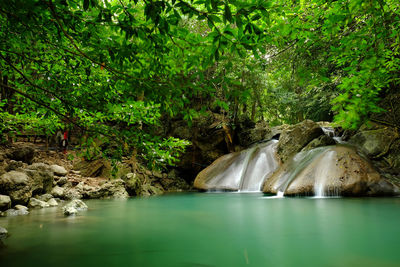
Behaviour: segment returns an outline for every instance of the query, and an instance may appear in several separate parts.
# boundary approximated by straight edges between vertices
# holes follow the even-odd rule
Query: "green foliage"
[[[271,1],[181,0],[138,1],[58,0],[47,1],[33,0],[3,0],[0,9],[0,76],[3,132],[31,130],[49,134],[65,126],[81,129],[93,140],[106,139],[97,148],[93,143],[87,157],[102,155],[119,158],[136,150],[152,166],[163,164],[174,164],[187,142],[159,136],[158,129],[162,115],[183,118],[189,122],[207,108],[218,109],[233,121],[242,113],[250,115],[253,120],[266,119],[272,124],[293,123],[306,118],[329,120],[334,116],[336,122],[347,128],[355,128],[369,117],[371,113],[382,111],[377,105],[380,97],[390,88],[395,88],[399,85],[400,51],[400,4],[393,0],[371,1],[351,0],[327,1],[320,0],[304,1],[275,0]]]

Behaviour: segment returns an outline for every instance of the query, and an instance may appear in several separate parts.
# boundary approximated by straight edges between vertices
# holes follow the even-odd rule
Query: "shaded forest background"
[[[184,120],[190,128],[193,121],[214,112],[220,115],[218,127],[233,131],[243,117],[255,122],[264,121],[271,126],[296,123],[306,119],[317,121],[331,121],[345,129],[356,129],[363,123],[371,120],[399,127],[400,15],[400,3],[396,0],[291,1],[287,0],[260,1],[206,0],[193,1],[64,0],[0,0],[0,105],[1,136],[4,143],[21,133],[35,133],[49,136],[66,129],[77,133],[82,138],[79,142],[87,159],[102,157],[120,158],[126,156],[139,158],[155,169],[175,164],[189,142],[172,136],[163,130],[167,121]]]

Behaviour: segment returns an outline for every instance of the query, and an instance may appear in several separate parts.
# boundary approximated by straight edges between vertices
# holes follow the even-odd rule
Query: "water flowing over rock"
[[[278,167],[278,162],[275,156],[277,142],[276,140],[272,140],[266,143],[263,143],[241,152],[230,153],[218,159],[211,165],[198,174],[194,182],[194,186],[199,189],[208,190],[228,190],[251,191],[260,191],[263,181]]]
[[[279,168],[265,183],[263,189],[264,193],[269,193],[291,195],[342,196],[368,196],[394,194],[399,190],[391,184],[382,179],[380,175],[371,165],[368,161],[356,153],[354,149],[348,146],[338,145],[318,148],[308,151],[299,153],[293,158]]]

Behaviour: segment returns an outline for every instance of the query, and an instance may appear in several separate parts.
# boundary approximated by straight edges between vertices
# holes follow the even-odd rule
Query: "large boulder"
[[[74,170],[79,171],[82,176],[89,177],[97,177],[112,178],[111,169],[111,163],[109,160],[103,159],[96,159],[98,160],[89,161],[83,160],[79,162],[74,165]]]
[[[65,196],[65,189],[61,187],[57,186],[55,186],[51,191],[51,195],[55,196],[54,197],[63,199]]]
[[[31,198],[29,201],[28,206],[30,208],[43,208],[50,207],[50,206],[47,202],[43,201],[40,200],[35,198]]]
[[[11,204],[11,198],[9,196],[5,195],[0,195],[0,212],[1,210],[5,210],[9,208],[10,208]]]
[[[395,140],[399,138],[399,134],[396,129],[390,127],[378,126],[379,125],[375,124],[370,125],[361,127],[355,135],[350,138],[349,142],[354,145],[358,147],[370,158],[378,158],[383,156],[388,153],[391,147]]]
[[[316,138],[307,144],[301,151],[308,151],[315,148],[325,146],[335,145],[336,144],[335,140],[331,137],[327,135],[322,135],[317,138]]]
[[[127,198],[130,196],[129,195],[125,188],[125,182],[121,179],[117,179],[109,181],[108,181],[101,186],[100,191],[99,189],[101,198]]]
[[[24,146],[20,147],[15,147],[10,151],[8,152],[7,157],[12,160],[19,161],[21,161],[28,164],[31,164],[35,155],[35,150],[31,147],[27,146]]]
[[[6,194],[10,196],[11,200],[14,204],[26,204],[32,196],[32,182],[30,178],[26,173],[19,171],[11,171],[0,176],[0,193]]]
[[[30,212],[26,209],[9,209],[3,212],[0,212],[0,216],[5,217],[12,217],[17,216],[28,215],[29,213]]]
[[[306,120],[295,125],[287,127],[281,134],[279,139],[279,143],[277,147],[277,152],[282,162],[285,162],[289,159],[295,154],[301,151],[309,142],[318,137],[324,134],[320,126],[316,123],[310,120]]]
[[[50,167],[51,171],[55,174],[53,175],[60,176],[66,176],[68,172],[64,167],[57,165],[53,164],[55,165],[50,165]]]
[[[263,191],[266,193],[273,193],[284,192],[285,195],[330,195],[361,196],[391,195],[400,193],[398,188],[384,180],[380,175],[365,158],[361,157],[353,148],[346,146],[331,146],[329,147],[323,147],[300,153],[280,167],[264,184]]]

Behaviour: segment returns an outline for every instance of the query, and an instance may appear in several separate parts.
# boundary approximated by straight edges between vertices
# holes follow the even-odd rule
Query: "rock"
[[[57,203],[56,199],[52,198],[51,199],[47,201],[47,204],[51,207],[58,206],[58,201]]]
[[[57,186],[55,186],[51,191],[51,195],[55,197],[63,199],[65,197],[64,192],[64,188]]]
[[[399,134],[395,129],[388,127],[382,127],[378,129],[376,125],[370,130],[365,126],[360,128],[360,129],[355,135],[350,138],[349,143],[355,145],[361,149],[361,151],[365,153],[368,157],[373,158],[378,158],[383,156],[387,154],[392,144],[395,140],[399,138]]]
[[[178,172],[174,169],[168,173],[167,177],[162,178],[160,181],[161,184],[166,191],[173,192],[185,190],[189,190],[190,188],[189,184],[182,178],[179,176]]]
[[[139,196],[141,192],[142,181],[141,180],[137,174],[133,173],[129,173],[126,175],[125,182],[125,187],[127,191],[130,196]]]
[[[44,170],[37,170],[27,169],[25,170],[24,170],[29,177],[31,182],[30,186],[31,186],[32,195],[35,195],[47,193],[51,192],[53,185],[54,177],[52,172]]]
[[[21,161],[10,160],[5,170],[8,172],[14,170],[18,170],[16,169],[21,168],[25,166],[26,166],[26,164],[24,165],[25,164]]]
[[[31,198],[28,205],[29,208],[45,208],[51,206],[48,203],[35,198]]]
[[[56,183],[57,185],[61,186],[65,185],[68,181],[69,180],[65,177],[60,177]]]
[[[81,161],[74,165],[74,170],[80,171],[80,175],[87,177],[99,177],[112,178],[111,171],[111,164],[109,160],[103,159],[96,159],[98,160],[90,161]]]
[[[301,149],[314,139],[324,134],[322,130],[318,124],[310,120],[306,120],[295,125],[287,127],[280,135],[279,142],[277,148],[277,152],[282,162],[286,162],[289,159],[295,154],[301,151]]]
[[[360,156],[353,148],[346,146],[339,145],[330,147],[322,147],[309,151],[300,153],[280,167],[264,184],[263,192],[268,193],[276,193],[279,191],[284,191],[285,195],[331,195],[354,196],[371,196],[391,194],[397,194],[398,190],[395,186],[386,182],[367,160]]]
[[[239,126],[237,130],[238,131],[237,135],[238,135],[239,144],[243,147],[247,147],[257,142],[262,141],[268,138],[270,133],[271,133],[271,129],[269,128],[267,123],[264,121],[255,124],[252,122],[245,121],[243,122],[239,122]]]
[[[0,226],[0,245],[8,236],[8,231],[4,228]]]
[[[35,151],[32,147],[26,146],[24,147],[20,147],[12,148],[14,149],[7,154],[8,158],[16,161],[20,161],[24,162],[28,164],[31,164],[35,155]]]
[[[322,135],[317,138],[313,140],[304,147],[301,151],[308,151],[315,148],[323,146],[327,146],[334,145],[336,144],[335,140],[331,137],[326,135]]]
[[[10,209],[6,210],[7,211],[1,213],[0,216],[5,217],[10,217],[17,216],[28,215],[29,213],[30,212],[26,209],[17,210],[15,209]]]
[[[10,196],[12,202],[16,204],[23,204],[27,203],[32,195],[32,185],[31,187],[32,182],[27,174],[23,172],[17,171],[10,171],[0,176],[0,193],[6,194]]]
[[[68,216],[77,214],[78,212],[78,210],[73,207],[64,207],[63,210],[64,215]]]
[[[44,194],[36,197],[38,199],[42,201],[46,202],[53,198],[53,195],[46,193],[48,194]]]
[[[53,172],[55,175],[60,176],[66,176],[68,172],[64,167],[57,165],[51,165],[50,168]]]
[[[148,184],[144,184],[141,189],[141,191],[140,195],[143,196],[159,195],[163,194],[163,190],[161,188]]]
[[[11,204],[11,198],[9,196],[5,195],[0,195],[0,212],[1,210],[5,210],[9,208],[10,208]]]
[[[28,211],[28,207],[21,205],[16,205],[14,208],[17,210],[23,210]]]
[[[65,190],[64,193],[63,197],[68,200],[80,199],[84,197],[83,196],[81,189],[80,191],[79,188],[69,188]]]
[[[63,211],[65,215],[73,215],[77,213],[79,211],[83,211],[88,209],[87,205],[82,201],[78,199],[75,199],[66,204],[63,208]]]
[[[130,196],[129,195],[125,188],[125,182],[121,179],[114,179],[116,180],[109,181],[103,184],[100,189],[100,194],[102,198],[127,198]]]

